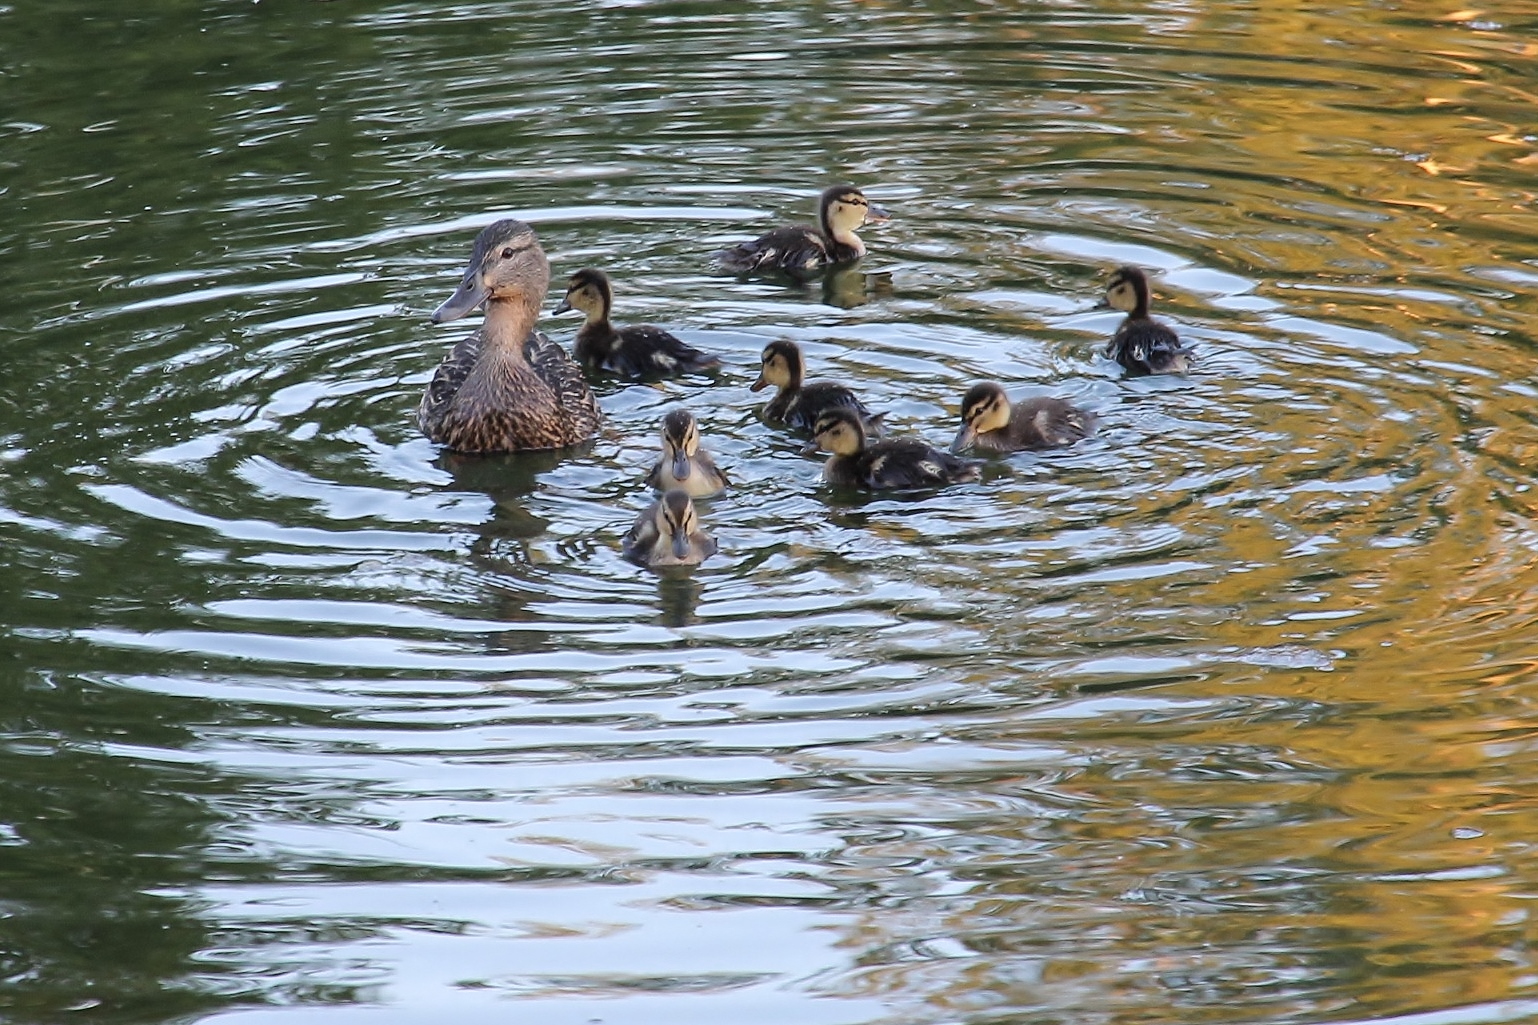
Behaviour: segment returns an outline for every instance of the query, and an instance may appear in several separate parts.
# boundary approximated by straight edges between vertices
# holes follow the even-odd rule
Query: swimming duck
[[[866,247],[855,231],[864,224],[885,221],[889,216],[885,210],[869,202],[859,188],[851,185],[836,185],[824,190],[819,200],[817,229],[807,225],[784,226],[715,254],[725,268],[738,273],[781,270],[794,275],[818,270],[830,265],[857,260],[865,255]]]
[[[797,343],[787,340],[775,340],[765,347],[761,354],[761,373],[749,391],[757,392],[771,385],[778,387],[778,392],[765,408],[765,416],[771,420],[784,423],[797,430],[811,431],[821,414],[834,408],[847,408],[856,412],[863,422],[867,433],[877,435],[881,433],[881,414],[872,414],[848,386],[829,380],[803,381],[805,370],[803,357]]]
[[[699,433],[694,416],[686,410],[674,409],[664,416],[662,430],[662,454],[646,478],[646,483],[659,491],[682,490],[694,498],[710,497],[723,491],[730,483],[726,474],[717,467],[710,455],[699,448]]]
[[[1118,363],[1134,376],[1155,373],[1185,373],[1189,371],[1191,351],[1181,346],[1176,331],[1149,316],[1150,294],[1146,276],[1142,270],[1133,266],[1123,266],[1116,270],[1108,280],[1103,305],[1128,313],[1116,331],[1104,354]]]
[[[827,411],[817,421],[812,438],[802,450],[804,455],[823,449],[832,453],[822,471],[822,478],[832,484],[877,489],[932,487],[978,479],[977,464],[937,450],[916,439],[897,439],[868,444],[860,418],[849,408],[835,408]]]
[[[587,318],[575,337],[574,356],[589,374],[606,369],[631,379],[673,375],[720,365],[720,360],[696,350],[665,330],[651,325],[614,327],[609,319],[612,305],[612,288],[608,276],[598,269],[584,268],[574,273],[569,280],[565,297],[553,312],[558,315],[578,308]]]
[[[694,565],[718,551],[717,543],[700,529],[692,500],[684,490],[675,489],[668,491],[641,513],[622,542],[622,549],[625,557],[639,564],[649,566]]]
[[[972,386],[963,397],[961,408],[962,426],[950,448],[954,454],[970,448],[999,452],[1010,452],[1066,446],[1090,436],[1095,417],[1060,398],[1040,397],[1025,399],[1012,405],[1004,388],[995,382],[981,382]]]
[[[549,281],[549,264],[530,225],[510,218],[493,223],[479,234],[458,289],[431,316],[435,325],[456,319],[485,303],[483,325],[456,345],[439,365],[422,398],[417,414],[418,426],[429,439],[461,452],[482,453],[560,448],[584,442],[597,434],[602,414],[578,367],[560,347],[534,328]]]

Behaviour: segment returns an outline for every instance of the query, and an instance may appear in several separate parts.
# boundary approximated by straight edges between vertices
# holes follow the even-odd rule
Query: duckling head
[[[667,539],[674,557],[680,561],[689,557],[691,546],[691,537],[698,529],[698,519],[690,496],[682,489],[674,489],[667,492],[657,504],[655,523],[660,536]]]
[[[804,362],[798,346],[790,340],[776,340],[765,347],[761,354],[761,373],[756,382],[750,386],[750,391],[757,392],[771,385],[781,388],[799,388],[804,374]]]
[[[667,413],[663,420],[662,431],[662,445],[665,459],[671,459],[673,479],[683,481],[689,477],[691,469],[691,460],[699,448],[699,433],[694,416],[686,410],[676,409]]]
[[[802,449],[803,454],[812,454],[819,450],[824,450],[836,456],[855,456],[864,449],[866,442],[864,431],[859,415],[852,410],[843,408],[834,408],[823,413],[816,422],[811,439]]]
[[[589,320],[607,318],[612,305],[612,289],[607,275],[597,269],[583,268],[574,273],[569,280],[565,296],[561,302],[552,312],[557,315],[576,309],[586,314]]]
[[[962,426],[950,448],[953,453],[959,453],[973,444],[979,434],[1001,429],[1009,424],[1012,411],[1008,396],[1003,387],[994,382],[980,382],[972,386],[962,399],[961,410]]]
[[[836,185],[825,190],[821,196],[819,206],[819,217],[824,233],[840,242],[854,247],[863,255],[865,251],[864,244],[854,232],[866,223],[879,223],[889,219],[889,215],[885,209],[869,202],[860,189],[851,185]]]
[[[1137,316],[1146,316],[1149,304],[1149,289],[1146,276],[1140,268],[1128,265],[1118,268],[1108,279],[1105,292],[1104,305]]]
[[[442,323],[459,318],[487,301],[513,301],[537,307],[549,288],[549,264],[531,226],[519,220],[508,219],[496,222],[484,229],[477,238],[467,266],[457,290],[431,315],[432,323]]]

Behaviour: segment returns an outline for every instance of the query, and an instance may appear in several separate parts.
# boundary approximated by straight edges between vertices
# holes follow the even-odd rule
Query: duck
[[[717,495],[731,484],[727,475],[717,467],[711,456],[700,448],[699,432],[695,418],[688,410],[674,409],[664,415],[662,427],[662,454],[645,479],[646,484],[660,491],[683,490],[693,498],[703,498]]]
[[[486,313],[480,328],[454,346],[437,368],[422,397],[416,418],[420,429],[430,439],[460,453],[491,453],[554,449],[578,445],[595,437],[603,415],[576,362],[534,326],[549,285],[549,264],[532,227],[519,219],[495,221],[479,233],[458,288],[431,316],[434,325],[452,321],[483,305]]]
[[[817,227],[797,225],[779,227],[756,238],[717,253],[716,258],[728,270],[738,273],[780,270],[795,276],[817,271],[832,265],[851,262],[862,258],[868,250],[855,230],[868,223],[878,223],[890,219],[887,211],[869,201],[858,187],[841,183],[825,189],[819,198]]]
[[[959,453],[969,448],[1003,453],[1068,446],[1089,436],[1093,431],[1095,417],[1091,413],[1077,408],[1064,399],[1053,397],[1033,397],[1011,404],[1008,394],[1000,384],[991,381],[974,384],[964,395],[961,405],[962,425],[951,447],[951,453]]]
[[[691,496],[681,488],[667,491],[640,514],[623,540],[622,549],[626,558],[641,565],[654,567],[697,564],[718,551],[717,543],[701,530]]]
[[[812,438],[801,451],[810,455],[821,449],[833,453],[823,466],[822,479],[832,484],[879,490],[934,487],[977,479],[980,473],[975,463],[938,450],[917,439],[895,439],[868,444],[861,418],[848,408],[833,408],[822,414],[815,425]]]
[[[840,383],[827,380],[804,381],[805,365],[801,351],[795,342],[781,339],[771,342],[761,352],[761,373],[749,390],[756,393],[771,385],[778,387],[777,393],[764,409],[766,419],[785,424],[796,430],[810,431],[824,412],[836,408],[852,409],[861,420],[867,434],[878,435],[882,432],[881,414],[872,414],[850,388]]]
[[[584,267],[570,276],[564,298],[553,311],[556,316],[576,308],[585,314],[587,319],[576,335],[573,355],[590,375],[606,370],[630,379],[669,376],[720,366],[720,360],[691,347],[666,330],[650,325],[639,325],[616,328],[610,321],[613,293],[609,277],[603,271]]]
[[[1102,305],[1128,313],[1108,345],[1104,355],[1118,363],[1131,374],[1139,376],[1156,373],[1188,373],[1191,362],[1191,351],[1181,345],[1175,330],[1149,316],[1150,292],[1145,273],[1139,268],[1129,265],[1118,268],[1108,280]]]

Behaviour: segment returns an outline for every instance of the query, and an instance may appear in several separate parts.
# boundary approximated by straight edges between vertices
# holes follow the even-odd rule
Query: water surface
[[[1518,1022],[1538,1014],[1531,936],[1538,767],[1528,713],[1538,602],[1534,500],[1532,85],[1538,12],[1221,5],[530,3],[61,3],[0,6],[0,258],[6,271],[0,449],[0,1016],[19,1021],[719,1022]],[[585,264],[611,273],[620,322],[659,322],[725,360],[720,376],[598,389],[609,426],[589,452],[464,460],[417,435],[411,413],[434,364],[469,325],[429,326],[482,224],[512,214],[536,224],[558,281]],[[1099,436],[1070,450],[991,462],[982,482],[929,495],[859,497],[830,492],[748,390],[765,342],[796,339],[817,374],[852,381],[900,432],[947,441],[970,381],[1071,398],[1100,416]],[[619,557],[664,410],[684,404],[740,486],[701,507],[722,554],[692,573],[650,574]],[[822,185],[856,181],[894,213],[860,266],[804,288],[713,273],[710,251],[809,212]],[[1151,270],[1159,311],[1200,354],[1191,377],[1129,380],[1099,354],[1118,316],[1091,309],[1109,269],[1126,261]],[[568,344],[575,321],[541,322]]]

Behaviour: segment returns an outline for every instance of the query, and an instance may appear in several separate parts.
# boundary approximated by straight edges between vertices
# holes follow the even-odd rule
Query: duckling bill
[[[662,427],[662,454],[646,478],[646,483],[659,491],[681,490],[695,498],[711,497],[723,491],[730,483],[726,474],[718,468],[710,455],[701,448],[698,428],[694,416],[686,410],[676,409],[665,415]]]
[[[697,564],[718,551],[717,543],[700,529],[696,513],[690,496],[682,490],[675,489],[667,492],[641,513],[622,542],[622,549],[626,558],[641,565],[654,567]]]
[[[553,312],[557,315],[576,309],[585,313],[586,319],[576,336],[574,351],[577,360],[589,374],[605,370],[630,379],[665,377],[719,366],[720,360],[688,345],[669,332],[652,325],[638,325],[616,328],[610,321],[613,298],[612,285],[607,275],[597,269],[585,268],[572,274],[564,298]]]
[[[856,230],[868,223],[878,223],[890,218],[884,209],[870,202],[858,187],[845,184],[829,187],[819,196],[818,226],[796,225],[779,227],[756,238],[717,253],[716,257],[726,269],[738,273],[779,270],[797,277],[832,265],[857,260],[866,254],[866,247]]]
[[[805,455],[821,449],[832,453],[822,471],[823,479],[831,484],[880,490],[910,488],[927,488],[978,479],[979,474],[977,464],[935,449],[917,439],[897,439],[868,444],[860,418],[852,410],[837,408],[825,412],[816,423],[812,440],[802,449]]]
[[[1125,368],[1129,374],[1141,376],[1156,373],[1188,373],[1192,352],[1181,345],[1176,332],[1150,316],[1150,291],[1145,272],[1131,265],[1118,268],[1107,281],[1103,305],[1128,313],[1108,344],[1105,355]]]
[[[455,345],[436,370],[419,403],[417,425],[428,438],[459,452],[487,453],[560,448],[582,443],[594,437],[601,423],[601,412],[577,365],[562,350],[534,327],[549,283],[549,263],[530,225],[510,218],[490,225],[479,234],[457,290],[431,315],[434,324],[454,320],[484,304],[485,317],[481,327]]]
[[[972,386],[963,397],[961,408],[962,425],[951,447],[953,454],[971,448],[996,452],[1006,452],[1063,447],[1084,439],[1092,434],[1095,420],[1093,414],[1075,407],[1065,400],[1053,397],[1030,398],[1012,404],[1004,388],[995,382],[981,382]]]

